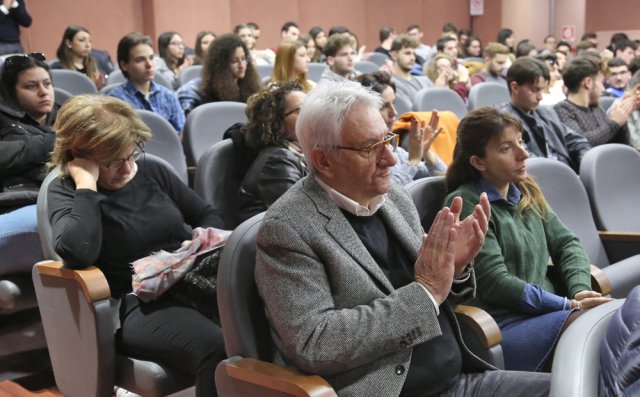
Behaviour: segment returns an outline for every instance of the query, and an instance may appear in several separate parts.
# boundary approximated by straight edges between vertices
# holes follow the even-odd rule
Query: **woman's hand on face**
[[[68,163],[67,167],[69,174],[76,184],[76,189],[88,189],[96,191],[97,189],[97,182],[99,175],[99,164],[95,161],[87,158],[77,157]]]

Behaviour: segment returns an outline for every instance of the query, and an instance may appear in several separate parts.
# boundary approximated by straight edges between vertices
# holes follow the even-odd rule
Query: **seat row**
[[[33,275],[58,387],[66,396],[85,395],[87,390],[96,390],[95,395],[110,395],[114,383],[139,394],[153,396],[176,391],[188,385],[169,370],[153,363],[115,355],[112,343],[114,302],[110,299],[106,281],[97,268],[75,271],[63,268],[59,261],[34,266]],[[255,240],[262,218],[261,214],[248,220],[234,230],[223,253],[218,274],[218,302],[228,358],[218,366],[215,376],[220,395],[335,395],[329,384],[318,376],[308,376],[271,364],[274,352],[262,303],[258,295],[253,277],[255,262]],[[640,254],[615,262],[599,240],[594,240],[589,234],[597,234],[593,218],[584,215],[591,213],[587,191],[573,171],[562,163],[547,159],[533,159],[529,161],[529,171],[539,183],[551,207],[583,243],[592,262],[608,276],[609,284],[595,272],[594,289],[623,298],[632,287],[640,283]],[[598,350],[606,325],[623,300],[617,300],[598,307],[581,316],[560,341],[554,359],[552,396],[597,396]],[[428,227],[434,215],[441,206],[445,193],[443,177],[432,177],[413,182],[406,186],[417,206],[424,226]],[[634,172],[640,164],[640,154],[625,145],[603,145],[582,161],[586,164],[605,169],[601,161],[610,161],[610,154],[631,168],[615,170],[624,174],[623,181],[638,184]],[[485,314],[481,321],[487,325],[481,333],[465,332],[465,340],[484,358],[501,368],[500,338],[496,323]],[[468,308],[458,308],[458,315],[464,318],[468,313]],[[215,147],[231,147],[231,141],[219,142]],[[596,174],[594,178],[609,178],[606,168],[603,174]],[[221,188],[213,195],[228,195]],[[39,197],[39,210],[47,203]],[[627,192],[626,201],[633,202]],[[576,364],[568,369],[567,362]],[[588,172],[585,167],[585,185]],[[50,245],[44,251],[51,253]],[[44,238],[43,244],[51,244]]]

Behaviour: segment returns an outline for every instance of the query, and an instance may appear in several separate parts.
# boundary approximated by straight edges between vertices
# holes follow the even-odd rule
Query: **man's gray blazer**
[[[411,359],[412,347],[440,335],[441,331],[432,302],[419,284],[414,282],[395,290],[335,203],[310,175],[297,183],[267,211],[257,238],[256,282],[272,328],[272,335],[279,352],[276,362],[292,365],[305,372],[322,375],[342,396],[398,396],[403,386]],[[382,218],[415,261],[421,244],[422,230],[417,212],[408,194],[395,185],[387,194],[385,203],[379,210]],[[471,354],[461,341],[459,327],[449,303],[440,306],[448,315],[461,347],[464,368],[469,372],[493,368]],[[469,281],[456,285],[448,299],[459,299],[475,292],[475,278],[471,269]]]

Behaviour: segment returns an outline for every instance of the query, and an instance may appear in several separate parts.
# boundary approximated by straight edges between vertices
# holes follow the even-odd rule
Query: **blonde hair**
[[[437,62],[442,59],[448,60],[454,73],[452,78],[447,83],[450,89],[457,83],[457,79],[453,65],[453,62],[450,57],[444,54],[437,54],[427,66],[424,71],[424,75],[426,75],[431,81],[435,83],[439,75],[438,70]]]
[[[89,157],[98,161],[107,161],[115,159],[131,146],[139,142],[144,142],[151,138],[151,131],[138,114],[129,104],[117,98],[103,95],[78,95],[68,99],[59,110],[54,127],[56,138],[51,158],[50,167],[60,166],[62,174],[66,174],[67,164],[76,157]]]
[[[310,91],[313,87],[307,79],[306,73],[296,74],[293,69],[295,61],[295,56],[298,49],[302,47],[306,48],[306,43],[297,40],[295,41],[286,41],[280,44],[276,51],[276,58],[270,83],[282,83],[297,80],[305,91]]]

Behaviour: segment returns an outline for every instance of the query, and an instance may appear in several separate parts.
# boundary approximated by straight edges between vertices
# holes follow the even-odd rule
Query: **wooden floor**
[[[29,390],[19,384],[9,380],[0,382],[0,397],[63,397],[62,393],[59,392],[55,386],[47,388],[34,390]]]

